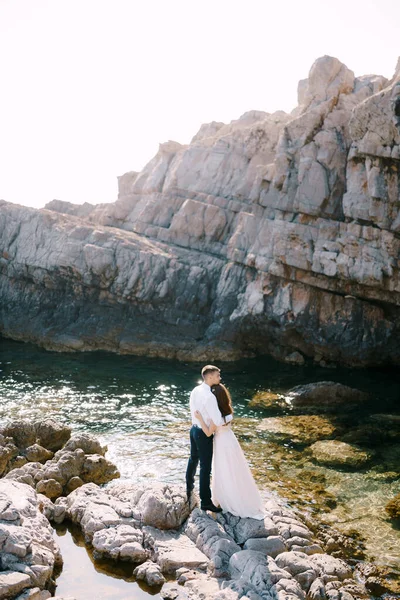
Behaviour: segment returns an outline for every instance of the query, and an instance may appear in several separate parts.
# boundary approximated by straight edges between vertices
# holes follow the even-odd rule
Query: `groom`
[[[200,462],[200,491],[201,509],[216,512],[222,512],[221,508],[214,505],[211,500],[210,479],[213,450],[213,436],[207,437],[194,413],[197,409],[201,413],[207,426],[213,421],[216,426],[224,424],[224,421],[219,410],[216,398],[211,390],[211,386],[219,384],[221,379],[220,370],[217,366],[207,365],[201,371],[203,382],[192,390],[190,397],[190,406],[192,425],[190,432],[190,456],[187,467],[186,476],[186,483],[187,497],[189,502],[194,486],[194,480],[198,463]]]

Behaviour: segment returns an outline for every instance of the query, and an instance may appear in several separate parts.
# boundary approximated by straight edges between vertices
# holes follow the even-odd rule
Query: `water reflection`
[[[158,600],[160,596],[157,589],[153,589],[144,584],[136,582],[132,574],[134,567],[131,563],[127,563],[102,560],[94,561],[91,550],[86,548],[83,537],[78,526],[72,524],[56,526],[55,531],[56,540],[60,547],[64,562],[63,568],[57,579],[56,595],[72,597],[78,600],[87,600],[89,589],[92,598],[99,600],[148,600],[149,593]]]

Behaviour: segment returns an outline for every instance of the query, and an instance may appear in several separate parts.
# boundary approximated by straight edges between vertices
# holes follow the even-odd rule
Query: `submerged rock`
[[[317,462],[328,466],[356,468],[363,467],[371,461],[372,456],[371,452],[364,450],[360,447],[335,440],[326,440],[315,442],[310,448],[313,457]]]
[[[303,415],[301,416],[295,416],[273,417],[262,419],[256,427],[257,431],[266,433],[268,437],[279,442],[289,441],[302,444],[310,444],[318,440],[328,438],[334,435],[336,428],[329,419],[320,416],[312,415]]]
[[[252,398],[249,403],[249,407],[254,408],[270,408],[281,407],[285,405],[283,394],[279,394],[268,391],[258,391]]]
[[[389,516],[393,519],[400,519],[400,494],[398,494],[391,500],[386,504],[385,509]]]
[[[400,593],[400,574],[389,567],[380,566],[365,562],[360,562],[356,565],[354,574],[356,578],[365,582],[365,586],[369,593],[376,597],[377,596],[382,596],[385,598],[397,598]]]

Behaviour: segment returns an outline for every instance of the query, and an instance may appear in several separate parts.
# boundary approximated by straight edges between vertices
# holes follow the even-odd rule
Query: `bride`
[[[209,437],[214,433],[212,492],[212,500],[215,505],[220,505],[223,510],[240,517],[249,517],[263,520],[265,513],[260,493],[256,485],[243,452],[236,437],[231,428],[230,422],[218,427],[212,422],[207,428],[200,411],[196,411],[195,416],[199,419],[204,433]],[[223,418],[233,414],[231,399],[229,392],[223,384],[219,384],[210,388],[217,399],[219,409]]]

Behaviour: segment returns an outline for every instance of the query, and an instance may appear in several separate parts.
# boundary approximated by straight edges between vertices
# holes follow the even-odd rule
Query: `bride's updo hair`
[[[219,384],[211,387],[211,391],[213,392],[217,399],[218,406],[222,416],[224,417],[224,421],[226,416],[233,413],[232,403],[229,391],[223,384]]]

